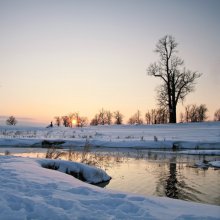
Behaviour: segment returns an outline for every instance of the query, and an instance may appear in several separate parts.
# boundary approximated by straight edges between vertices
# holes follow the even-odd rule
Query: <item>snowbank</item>
[[[80,163],[67,161],[62,160],[42,159],[37,161],[43,166],[41,167],[57,170],[64,173],[71,175],[77,178],[92,184],[95,184],[108,181],[112,178],[107,174],[107,173],[100,169],[95,167]]]
[[[0,218],[5,220],[10,219],[16,220],[25,219],[38,219],[45,220],[52,219],[56,220],[77,219],[92,219],[96,220],[101,219],[168,219],[170,220],[175,219],[210,219],[215,220],[219,219],[220,214],[220,210],[219,206],[207,205],[164,198],[148,197],[109,191],[90,185],[78,180],[67,174],[53,170],[42,168],[42,160],[8,156],[0,156],[0,163],[1,167],[0,172]],[[63,167],[69,166],[69,164],[62,164]]]

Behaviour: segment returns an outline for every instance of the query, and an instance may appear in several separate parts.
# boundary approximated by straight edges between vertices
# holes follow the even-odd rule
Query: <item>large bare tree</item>
[[[180,100],[182,101],[185,99],[186,95],[193,91],[194,89],[195,80],[203,74],[187,70],[184,66],[184,60],[177,56],[178,51],[177,50],[178,45],[174,38],[170,35],[166,35],[158,41],[155,52],[158,53],[160,58],[158,62],[153,63],[147,68],[148,75],[159,77],[162,81],[162,83],[158,90],[158,97],[159,105],[162,107],[166,106],[169,111],[169,123],[176,123],[176,108],[177,104]]]

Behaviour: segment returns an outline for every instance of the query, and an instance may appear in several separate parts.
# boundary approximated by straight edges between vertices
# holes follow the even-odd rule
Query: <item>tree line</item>
[[[55,119],[55,125],[59,126],[63,125],[65,127],[70,127],[74,126],[78,127],[82,127],[89,124],[94,126],[97,125],[104,125],[109,124],[107,125],[116,124],[122,124],[124,116],[118,111],[112,112],[108,110],[104,110],[103,108],[91,119],[90,124],[88,118],[80,115],[79,113],[72,113],[68,115],[62,116],[58,116],[54,117]]]
[[[168,109],[160,108],[156,108],[148,110],[142,117],[141,111],[139,110],[130,117],[127,122],[124,122],[124,116],[119,110],[112,112],[103,108],[89,121],[87,117],[82,116],[77,112],[62,116],[54,116],[54,124],[59,127],[62,126],[67,127],[71,127],[75,126],[77,127],[81,127],[89,125],[93,126],[100,125],[108,125],[117,124],[115,125],[128,124],[132,125],[136,124],[138,125],[145,124],[165,124],[169,123],[169,113]],[[208,117],[207,114],[208,110],[205,104],[198,105],[194,104],[184,106],[184,112],[180,112],[179,123],[201,122],[206,121]],[[9,125],[16,125],[19,121],[13,116],[7,117],[6,124]],[[213,121],[220,121],[220,108],[215,111]]]
[[[129,121],[124,122],[124,116],[119,110],[112,112],[110,110],[106,110],[102,108],[90,121],[86,117],[82,117],[79,113],[72,113],[67,116],[55,116],[55,125],[58,126],[73,127],[71,126],[81,127],[89,125],[93,126],[102,125],[110,125],[114,124],[118,125],[125,124],[135,125],[148,124],[165,124],[169,123],[169,110],[164,108],[156,108],[148,110],[143,116],[140,110],[138,110],[127,120]],[[208,110],[205,104],[197,105],[194,104],[185,106],[184,111],[180,113],[180,118],[179,122],[182,123],[198,122],[202,122],[206,121],[208,117],[207,114]],[[214,114],[214,121],[220,121],[220,108]],[[75,122],[73,125],[73,121]]]

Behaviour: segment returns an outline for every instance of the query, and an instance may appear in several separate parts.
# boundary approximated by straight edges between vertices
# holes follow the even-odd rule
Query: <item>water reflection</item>
[[[193,168],[191,165],[197,161],[206,160],[220,160],[219,156],[205,156],[185,155],[181,155],[177,153],[157,152],[143,150],[129,150],[121,152],[115,151],[101,151],[96,150],[85,153],[85,152],[65,150],[66,154],[63,154],[62,159],[77,161],[83,160],[104,169],[112,177],[111,181],[98,186],[110,189],[133,193],[137,193],[143,195],[166,196],[166,197],[191,201],[220,205],[220,169],[216,170],[212,168],[205,170],[197,168]],[[18,156],[45,157],[45,150],[39,149],[38,152],[35,148],[34,154],[29,151],[26,153],[22,152]]]
[[[172,157],[167,163],[164,163],[160,166],[164,166],[164,169],[161,169],[161,172],[158,172],[157,178],[158,177],[157,185],[155,195],[164,196],[175,199],[188,200],[186,201],[202,202],[206,195],[202,193],[201,187],[199,181],[197,183],[196,179],[198,175],[201,177],[205,177],[202,172],[198,173],[198,169],[192,168],[190,168],[187,164],[189,163],[181,162],[176,157]],[[192,172],[190,171],[195,171],[196,172]],[[208,171],[211,172],[213,171]]]
[[[166,180],[165,191],[165,195],[170,198],[177,198],[178,200],[179,196],[179,194],[177,186],[178,180],[177,181],[176,166],[176,161],[175,163],[176,158],[173,158],[173,163],[172,161],[169,165],[169,174],[167,179]]]

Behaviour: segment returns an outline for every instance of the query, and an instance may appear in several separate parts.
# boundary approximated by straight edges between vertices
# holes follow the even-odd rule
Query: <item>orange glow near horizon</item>
[[[77,124],[77,120],[75,119],[72,120],[72,125],[76,125]]]

